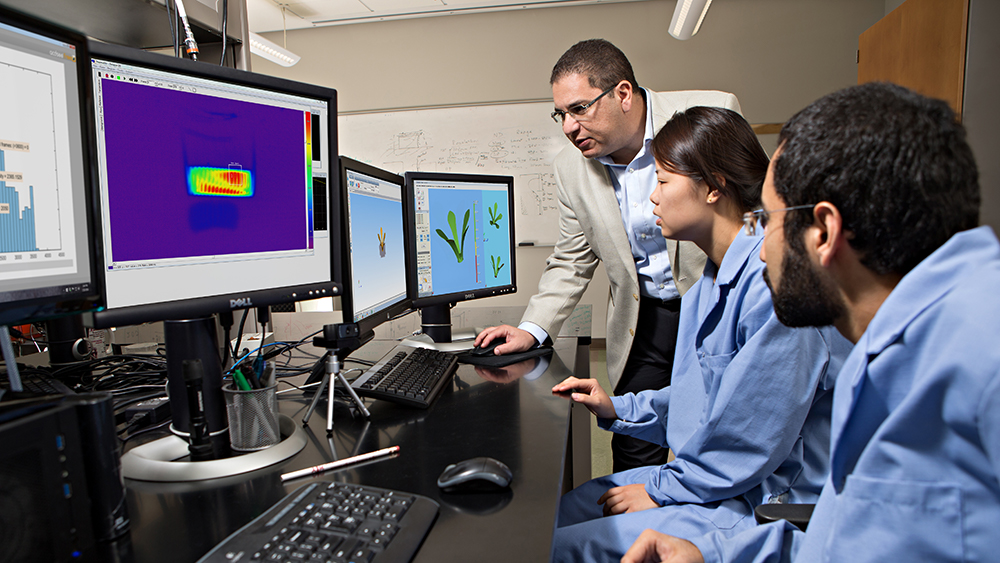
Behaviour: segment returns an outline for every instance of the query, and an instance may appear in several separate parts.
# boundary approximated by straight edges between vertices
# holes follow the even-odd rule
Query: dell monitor
[[[408,215],[409,248],[411,266],[408,271],[408,281],[414,306],[421,309],[423,331],[436,343],[450,342],[452,338],[450,308],[459,301],[484,298],[516,292],[513,177],[505,176],[421,172],[407,172],[405,176],[407,202],[411,206]]]
[[[340,238],[331,217],[336,217],[337,169],[336,90],[116,46],[91,43],[95,128],[103,260],[101,264],[107,310],[94,315],[95,325],[105,327],[163,320],[174,432],[183,435],[188,427],[182,361],[201,358],[205,372],[204,389],[209,430],[218,434],[227,428],[221,393],[221,367],[212,313],[339,295]]]
[[[0,7],[0,325],[13,325],[98,309],[99,288],[96,278],[90,188],[89,144],[87,136],[89,61],[86,40],[77,34],[46,24]]]
[[[409,311],[412,305],[407,290],[407,275],[409,260],[406,249],[404,183],[403,177],[342,156],[340,160],[340,177],[342,189],[343,231],[345,249],[343,295],[342,300],[345,322],[357,323],[362,339],[378,325]]]

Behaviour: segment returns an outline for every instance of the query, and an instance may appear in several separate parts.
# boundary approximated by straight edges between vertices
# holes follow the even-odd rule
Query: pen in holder
[[[261,389],[241,390],[226,385],[223,389],[228,415],[231,446],[233,450],[244,452],[255,451],[275,445],[281,440],[277,412],[276,384]]]

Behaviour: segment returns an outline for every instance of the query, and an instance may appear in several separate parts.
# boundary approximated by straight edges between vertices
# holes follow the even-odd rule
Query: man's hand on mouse
[[[570,399],[582,404],[598,417],[603,418],[616,419],[617,415],[613,405],[607,393],[595,379],[579,379],[571,376],[552,388],[553,393],[564,395],[571,392]]]
[[[518,328],[507,325],[501,325],[494,327],[490,327],[483,330],[478,334],[475,343],[475,347],[484,347],[497,338],[506,339],[506,342],[496,347],[493,354],[500,355],[526,351],[534,347],[537,343],[534,337],[528,332]]]

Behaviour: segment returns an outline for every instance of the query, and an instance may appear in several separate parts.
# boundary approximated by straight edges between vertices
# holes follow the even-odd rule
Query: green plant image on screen
[[[465,237],[468,230],[470,214],[470,210],[466,210],[464,217],[461,237],[458,236],[456,217],[453,211],[448,211],[448,221],[451,228],[452,238],[448,238],[446,234],[440,229],[436,229],[437,234],[447,242],[448,242],[456,256],[457,262],[462,263],[464,259],[464,247]]]
[[[500,270],[502,269],[505,264],[502,262],[502,258],[499,256],[491,256],[491,260],[494,273],[494,278],[498,278]]]
[[[488,208],[491,218],[489,223],[498,229],[500,229],[499,221],[503,218],[503,214],[498,212],[498,203],[494,203],[493,208]]]

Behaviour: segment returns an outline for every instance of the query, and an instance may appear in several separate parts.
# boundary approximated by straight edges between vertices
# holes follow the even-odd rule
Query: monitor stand
[[[122,470],[126,478],[147,481],[195,481],[241,474],[272,465],[296,455],[305,445],[305,434],[288,416],[278,415],[281,440],[278,444],[262,450],[230,457],[228,419],[222,391],[222,369],[214,317],[196,319],[164,321],[164,334],[167,353],[168,388],[173,422],[170,427],[172,435],[132,448],[122,456]],[[190,414],[182,366],[184,360],[201,359],[203,368],[204,411],[216,459],[204,461],[189,461],[188,439],[190,428]]]
[[[209,432],[215,442],[226,442],[217,446],[216,455],[223,458],[228,452],[228,419],[222,389],[222,371],[216,334],[214,317],[194,319],[164,321],[164,336],[167,360],[167,384],[172,416],[171,432],[180,437],[187,438],[189,431],[190,414],[187,398],[187,388],[183,372],[183,361],[201,359],[204,371],[203,382],[204,402],[203,409]]]
[[[442,304],[421,308],[421,324],[422,334],[403,339],[400,343],[411,347],[428,348],[448,352],[461,352],[471,350],[478,332],[473,328],[466,328],[453,332],[450,311],[453,304]]]

